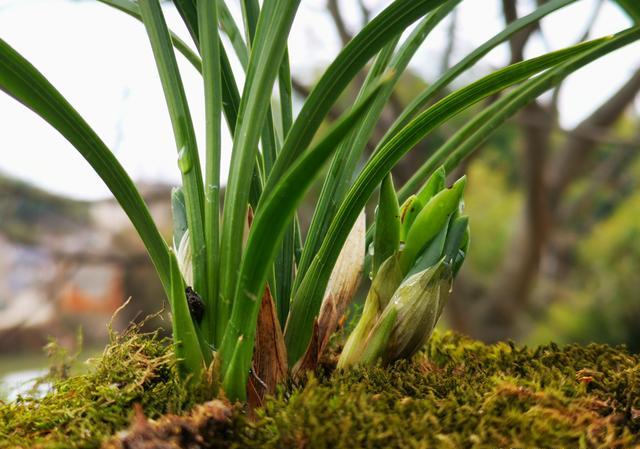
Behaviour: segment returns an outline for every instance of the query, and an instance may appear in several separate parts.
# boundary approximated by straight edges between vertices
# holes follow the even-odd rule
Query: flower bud
[[[187,286],[193,286],[193,278],[192,255],[189,230],[187,229],[184,233],[176,249],[176,256],[179,269]]]
[[[380,267],[375,277],[369,290],[361,317],[345,344],[338,363],[339,368],[361,363],[363,351],[367,345],[369,335],[376,324],[382,312],[393,296],[395,291],[401,283],[403,278],[403,274],[399,265],[398,252],[385,261]]]
[[[442,260],[435,265],[413,275],[404,280],[393,296],[378,321],[383,322],[389,314],[394,314],[396,318],[385,348],[381,355],[385,363],[390,363],[403,358],[408,358],[420,350],[432,332],[442,312],[451,284],[450,268]]]
[[[399,359],[408,358],[419,351],[431,334],[441,315],[455,275],[465,259],[469,242],[468,217],[461,215],[462,197],[466,181],[463,176],[452,187],[443,190],[445,173],[441,167],[427,182],[418,195],[411,196],[404,204],[401,211],[401,235],[404,240],[404,246],[400,247],[381,264],[373,279],[361,317],[346,343],[338,363],[339,368],[357,364],[371,364],[381,360],[385,363],[391,363]],[[380,200],[393,197],[392,184],[388,181]],[[391,244],[397,241],[397,230],[387,235],[393,237]],[[376,241],[377,248],[385,246]],[[381,223],[376,221],[376,232]],[[392,244],[386,248],[395,248]],[[394,218],[387,214],[387,219]]]

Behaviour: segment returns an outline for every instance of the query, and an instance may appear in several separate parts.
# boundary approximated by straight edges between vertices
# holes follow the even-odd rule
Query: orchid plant
[[[175,350],[186,379],[195,379],[214,361],[226,395],[233,400],[245,400],[253,385],[277,382],[289,373],[314,367],[330,335],[335,332],[362,275],[365,259],[371,258],[372,283],[363,313],[340,356],[339,367],[404,359],[419,350],[440,316],[454,277],[463,262],[469,246],[468,219],[462,211],[464,178],[445,188],[445,177],[501,124],[522,107],[588,63],[640,38],[638,27],[538,56],[493,72],[461,88],[445,91],[483,56],[521,30],[577,0],[551,0],[507,26],[435,80],[407,106],[362,166],[364,151],[384,107],[413,56],[434,29],[463,0],[394,0],[370,21],[330,63],[294,117],[287,40],[301,0],[241,0],[243,28],[236,23],[224,0],[173,0],[193,40],[188,44],[168,29],[159,0],[99,0],[141,21],[147,31],[172,123],[182,183],[173,193],[174,230],[172,245],[163,239],[134,183],[100,137],[54,87],[31,63],[0,39],[0,88],[49,122],[77,149],[110,189],[139,234],[158,273],[171,306]],[[442,146],[434,150],[412,178],[396,192],[389,172],[416,144],[463,111],[500,92],[499,100],[483,105],[477,114]],[[206,121],[205,167],[201,166],[192,120],[176,59],[176,50],[203,75]],[[338,97],[362,70],[368,74],[352,107],[321,133],[320,127]],[[302,238],[296,213],[311,184],[324,173],[324,182],[308,233]],[[222,116],[233,137],[230,168],[222,205],[220,164]],[[367,229],[362,212],[368,200],[379,189],[379,203],[375,220]],[[245,70],[242,91],[230,66],[230,49]],[[637,18],[640,14],[637,1],[625,0],[619,3]],[[230,47],[223,45],[221,34],[227,35]]]

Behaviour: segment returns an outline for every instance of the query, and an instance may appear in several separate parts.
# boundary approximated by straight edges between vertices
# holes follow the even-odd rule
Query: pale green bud
[[[179,269],[187,286],[193,286],[193,278],[192,255],[190,237],[190,233],[187,228],[175,250]]]
[[[394,325],[382,355],[383,360],[388,363],[404,358],[408,358],[420,350],[431,334],[441,314],[449,292],[451,284],[450,268],[442,260],[435,265],[413,275],[404,280],[391,299],[381,316],[379,321],[384,322],[387,315],[392,314],[396,316]]]
[[[367,296],[362,314],[356,326],[350,335],[345,344],[338,363],[339,368],[360,363],[363,352],[367,344],[368,336],[376,324],[382,312],[393,296],[395,291],[401,283],[403,278],[403,274],[399,265],[398,252],[385,261],[380,267],[372,283]]]

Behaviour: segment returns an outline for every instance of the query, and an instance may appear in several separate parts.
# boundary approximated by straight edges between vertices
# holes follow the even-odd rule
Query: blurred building
[[[101,343],[107,338],[107,325],[114,313],[129,297],[133,298],[130,304],[117,318],[113,325],[120,327],[131,321],[162,309],[164,300],[163,291],[142,244],[126,216],[115,201],[111,199],[95,202],[74,201],[47,193],[15,180],[0,176],[0,352],[11,352],[29,349],[39,350],[50,336],[62,341],[73,340],[80,326],[87,345]],[[141,186],[142,192],[156,221],[163,231],[170,230],[170,188],[163,185]]]

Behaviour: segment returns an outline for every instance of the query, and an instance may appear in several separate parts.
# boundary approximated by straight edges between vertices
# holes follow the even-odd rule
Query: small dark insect
[[[197,324],[201,323],[205,310],[203,301],[197,293],[190,287],[186,287],[185,292],[187,301],[191,316]]]

